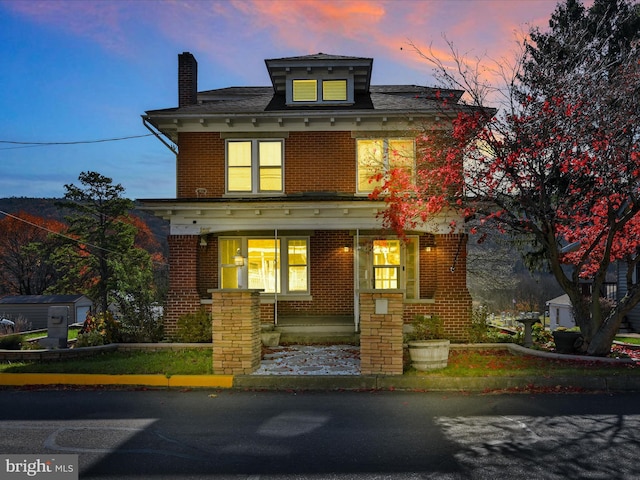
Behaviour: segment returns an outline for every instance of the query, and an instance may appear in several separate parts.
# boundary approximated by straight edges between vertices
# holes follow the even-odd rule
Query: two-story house
[[[453,231],[445,214],[408,233],[406,241],[383,229],[379,214],[386,204],[368,198],[376,183],[370,180],[375,173],[397,167],[413,172],[416,168],[417,132],[428,125],[443,125],[443,115],[452,117],[465,106],[457,104],[463,92],[454,90],[443,93],[433,88],[410,85],[371,85],[373,59],[322,54],[265,60],[272,85],[259,87],[234,87],[197,91],[197,62],[190,52],[178,55],[178,107],[147,111],[142,122],[176,153],[176,199],[142,199],[144,206],[170,221],[170,288],[166,307],[165,332],[170,337],[180,316],[210,304],[212,289],[261,289],[260,321],[290,326],[300,319],[331,331],[342,326],[357,332],[359,320],[359,293],[362,289],[401,290],[404,296],[404,320],[408,324],[416,314],[440,314],[451,338],[464,339],[470,322],[471,300],[466,284],[466,236],[462,230]],[[443,113],[442,97],[450,98],[447,113]]]

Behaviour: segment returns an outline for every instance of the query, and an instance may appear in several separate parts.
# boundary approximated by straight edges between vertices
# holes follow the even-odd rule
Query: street
[[[176,479],[220,478],[322,478],[369,479],[383,478],[424,479],[526,479],[639,478],[640,472],[637,455],[640,447],[640,394],[550,394],[474,395],[443,393],[391,392],[298,392],[114,390],[0,390],[0,454],[78,454],[81,478],[123,479],[132,478]]]

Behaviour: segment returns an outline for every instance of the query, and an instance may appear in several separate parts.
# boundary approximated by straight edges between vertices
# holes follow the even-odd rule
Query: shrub
[[[94,315],[88,314],[78,335],[78,339],[76,345],[81,346],[88,346],[82,344],[87,341],[92,345],[100,345],[112,343],[119,340],[119,325],[112,314],[113,313],[106,311]],[[100,335],[101,339],[98,339],[96,335]],[[87,334],[93,334],[91,337]]]
[[[411,341],[432,340],[445,338],[444,331],[444,326],[442,318],[436,315],[417,315],[412,322],[412,332],[407,335],[407,340]]]
[[[98,332],[100,331],[94,330],[92,331],[78,334],[76,343],[75,344],[76,347],[86,347],[104,345],[105,343],[105,337]]]
[[[205,309],[201,309],[196,312],[183,315],[177,320],[177,328],[176,339],[181,342],[194,343],[212,343],[212,322],[211,315]]]
[[[473,306],[472,313],[471,325],[469,329],[468,335],[470,343],[483,343],[487,341],[489,331],[488,320],[489,314],[487,306]]]
[[[23,338],[22,335],[15,334],[11,334],[0,337],[0,349],[9,350],[20,350]]]

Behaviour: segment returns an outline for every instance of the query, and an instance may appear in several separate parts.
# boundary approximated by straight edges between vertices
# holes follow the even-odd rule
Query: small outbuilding
[[[68,307],[69,314],[68,319],[68,324],[71,324],[84,321],[87,313],[92,307],[93,303],[88,297],[79,294],[77,295],[23,295],[3,297],[0,301],[0,317],[8,318],[14,321],[20,317],[24,318],[30,324],[32,329],[42,329],[47,328],[47,324],[49,307],[56,306],[64,306]]]
[[[573,308],[568,295],[565,294],[550,300],[546,304],[548,309],[550,320],[550,330],[553,331],[560,327],[571,328],[577,326],[573,314]]]

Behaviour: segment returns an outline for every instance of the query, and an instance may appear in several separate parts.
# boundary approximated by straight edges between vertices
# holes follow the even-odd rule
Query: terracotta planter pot
[[[420,371],[426,371],[444,368],[447,367],[450,343],[450,340],[425,340],[421,341],[408,341],[409,352],[413,368]]]
[[[580,332],[568,331],[554,331],[553,336],[556,347],[556,352],[564,354],[572,354],[577,353],[578,349],[582,343],[582,336]]]

